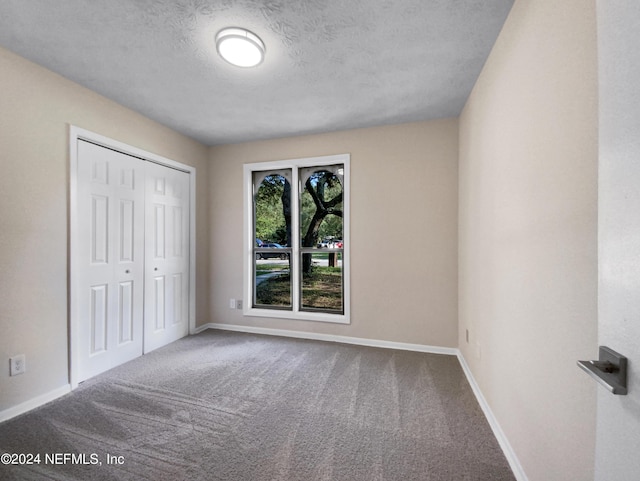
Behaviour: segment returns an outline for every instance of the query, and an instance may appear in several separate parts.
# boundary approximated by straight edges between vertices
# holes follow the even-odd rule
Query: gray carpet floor
[[[0,465],[1,480],[163,480],[286,481],[302,480],[379,481],[441,480],[448,481],[498,481],[515,479],[455,356],[450,356],[209,330],[176,342],[83,383],[77,390],[40,408],[0,424],[0,453],[41,454],[40,463],[26,466]],[[65,459],[59,453],[85,454],[85,458]]]

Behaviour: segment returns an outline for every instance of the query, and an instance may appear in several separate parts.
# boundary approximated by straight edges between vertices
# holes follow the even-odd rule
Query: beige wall
[[[200,322],[208,321],[208,212],[208,160],[206,147],[11,53],[0,48],[0,161],[2,171],[0,178],[0,380],[0,411],[68,384],[67,325],[68,176],[68,123],[196,167],[198,176],[197,191],[198,266],[197,317]],[[27,373],[9,378],[8,358],[19,353],[26,354]]]
[[[531,481],[593,480],[596,384],[576,367],[576,360],[595,353],[597,329],[597,78],[595,1],[517,0],[460,118],[459,305],[459,344],[465,358]],[[470,331],[470,344],[465,342],[465,329]]]
[[[292,330],[402,342],[453,347],[457,346],[457,119],[355,130],[318,135],[213,147],[211,151],[210,182],[211,194],[211,322]],[[352,252],[351,273],[351,325],[339,325],[326,323],[243,317],[241,312],[228,309],[229,298],[242,298],[243,163],[337,154],[351,153],[351,222]]]

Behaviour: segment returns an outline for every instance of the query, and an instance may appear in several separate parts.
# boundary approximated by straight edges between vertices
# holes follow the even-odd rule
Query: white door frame
[[[77,275],[75,274],[80,264],[78,245],[80,241],[79,230],[79,222],[77,206],[78,178],[78,159],[77,144],[78,140],[84,140],[128,155],[190,173],[189,240],[189,334],[195,334],[196,250],[196,228],[195,213],[196,171],[195,167],[186,165],[78,127],[69,125],[69,170],[70,174],[69,249],[68,255],[69,261],[69,368],[71,389],[75,389],[78,385],[79,347],[79,320]]]

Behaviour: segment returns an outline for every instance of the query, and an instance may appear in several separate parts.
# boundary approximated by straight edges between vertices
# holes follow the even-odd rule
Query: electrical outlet
[[[26,371],[26,360],[24,354],[21,354],[10,358],[10,376],[14,376],[22,374]]]
[[[243,306],[242,300],[236,300],[236,307],[238,310],[242,310]]]
[[[236,307],[236,300],[232,298],[229,302],[229,308],[231,309],[235,309]]]
[[[469,331],[470,330],[466,329],[466,343],[469,343]]]

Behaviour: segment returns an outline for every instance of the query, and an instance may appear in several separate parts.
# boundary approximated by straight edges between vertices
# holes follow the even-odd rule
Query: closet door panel
[[[78,338],[79,364],[79,382],[141,355],[143,343],[144,221],[145,190],[144,179],[144,161],[82,140],[78,140],[78,169],[77,208],[80,237],[79,244],[81,262],[77,267],[78,308],[80,317]]]
[[[148,352],[174,341],[188,334],[189,262],[188,248],[189,242],[189,174],[175,169],[148,162],[146,166],[146,231],[147,243],[151,248],[146,250],[145,285],[145,305],[153,307],[145,310],[145,333],[144,352]]]

